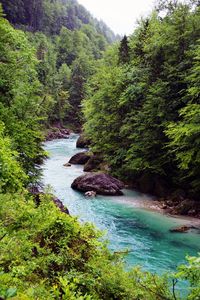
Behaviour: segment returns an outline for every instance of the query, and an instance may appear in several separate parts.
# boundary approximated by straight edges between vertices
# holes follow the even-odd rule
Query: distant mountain
[[[79,29],[85,24],[89,24],[93,26],[98,33],[103,35],[109,43],[113,42],[120,39],[120,35],[115,35],[113,31],[102,21],[99,21],[92,16],[86,9],[75,0],[8,0],[1,0],[6,18],[16,27],[33,32],[40,31],[50,35],[59,34],[62,27],[63,26],[71,30]]]

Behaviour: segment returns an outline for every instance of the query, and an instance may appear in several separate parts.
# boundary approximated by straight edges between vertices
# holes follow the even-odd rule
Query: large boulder
[[[98,157],[100,156],[95,155],[91,157],[90,158],[87,162],[84,167],[84,172],[92,172],[96,171],[100,169],[100,165],[102,162],[102,158]]]
[[[74,181],[71,186],[72,188],[83,192],[94,191],[98,194],[103,195],[111,195],[115,196],[119,195],[123,195],[122,189],[124,188],[124,184],[122,182],[115,178],[107,174],[103,173],[90,173],[81,176],[74,180]]]
[[[83,165],[87,163],[90,158],[90,156],[88,152],[81,152],[76,154],[69,160],[69,162],[67,163],[72,164],[76,164]]]
[[[90,144],[90,142],[84,135],[80,135],[76,143],[76,147],[79,148],[88,148]]]

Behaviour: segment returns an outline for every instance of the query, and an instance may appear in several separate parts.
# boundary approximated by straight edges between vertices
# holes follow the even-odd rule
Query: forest
[[[83,129],[85,135],[90,142],[91,152],[102,157],[105,164],[109,166],[110,173],[138,190],[165,199],[184,202],[184,213],[194,216],[200,215],[200,149],[200,119],[200,6],[199,1],[192,0],[182,3],[178,1],[159,1],[150,15],[138,21],[137,27],[131,36],[123,38],[113,33],[105,23],[96,19],[81,5],[75,0],[9,0],[0,0],[0,248],[0,299],[24,300],[29,299],[72,299],[176,300],[181,299],[200,300],[200,257],[187,257],[187,264],[179,266],[176,272],[156,275],[136,267],[128,271],[124,267],[124,255],[111,252],[102,237],[103,233],[96,229],[92,224],[79,222],[78,218],[62,212],[54,203],[54,197],[49,191],[35,196],[33,190],[40,185],[42,165],[48,155],[43,146],[47,129],[58,126],[79,132]],[[178,281],[187,281],[188,291],[184,295],[175,287]]]
[[[120,47],[116,46],[110,48],[105,54],[98,67],[96,72],[90,79],[87,85],[87,96],[84,101],[84,112],[86,121],[84,125],[85,131],[91,140],[95,151],[103,153],[114,174],[126,180],[145,192],[154,194],[160,197],[164,197],[168,194],[176,196],[181,195],[185,198],[199,201],[200,183],[199,165],[200,161],[199,142],[199,116],[200,108],[199,103],[200,89],[199,74],[200,46],[199,5],[192,1],[188,4],[179,4],[172,6],[164,0],[149,17],[140,21],[136,30],[129,38],[125,37],[121,42]],[[166,17],[160,17],[164,11]]]

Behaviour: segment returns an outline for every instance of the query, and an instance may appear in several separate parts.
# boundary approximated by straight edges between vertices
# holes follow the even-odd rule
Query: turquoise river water
[[[84,195],[71,189],[71,184],[74,179],[83,173],[82,166],[72,166],[67,168],[62,165],[69,160],[71,156],[80,151],[76,146],[77,135],[71,135],[69,139],[65,140],[57,140],[45,143],[45,149],[49,154],[49,159],[46,160],[43,172],[43,182],[46,186],[51,185],[55,194],[68,208],[71,215],[77,216],[83,222],[92,222],[100,229],[106,231],[106,236],[109,241],[110,250],[117,251],[128,249],[129,253],[125,259],[128,268],[137,265],[139,265],[152,272],[162,273],[170,270],[174,271],[177,266],[185,262],[185,255],[196,255],[200,250],[200,234],[194,231],[186,234],[176,233],[170,233],[169,230],[174,227],[190,222],[191,220],[170,217],[147,208],[154,207],[154,200],[147,196],[134,191],[128,190],[124,190],[124,196],[116,197],[101,196],[91,199],[86,198]]]

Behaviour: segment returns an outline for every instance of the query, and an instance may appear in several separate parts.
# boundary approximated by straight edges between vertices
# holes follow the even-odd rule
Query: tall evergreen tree
[[[125,35],[123,39],[121,40],[119,50],[119,62],[123,64],[131,62],[130,61],[130,51],[128,39],[126,35]]]

